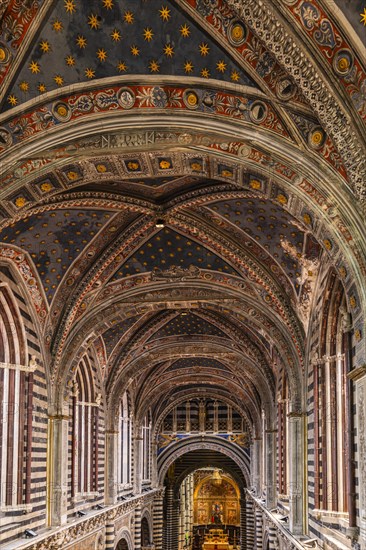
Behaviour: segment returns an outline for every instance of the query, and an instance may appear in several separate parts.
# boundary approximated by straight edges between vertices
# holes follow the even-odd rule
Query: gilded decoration
[[[239,490],[234,480],[224,475],[218,480],[212,476],[208,476],[201,480],[195,490],[194,495],[194,523],[198,525],[212,524],[225,525],[240,525],[240,519]]]

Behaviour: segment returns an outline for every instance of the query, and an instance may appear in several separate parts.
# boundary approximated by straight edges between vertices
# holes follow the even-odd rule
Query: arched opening
[[[141,544],[142,548],[148,548],[151,544],[150,528],[149,523],[146,517],[142,517],[141,528]]]
[[[122,538],[118,543],[116,547],[116,550],[130,550],[128,543],[125,538]]]
[[[168,550],[181,550],[188,549],[196,550],[220,548],[234,550],[241,548],[241,541],[246,536],[245,527],[246,522],[245,497],[245,489],[247,485],[245,475],[232,458],[218,451],[214,450],[214,446],[206,445],[189,451],[172,461],[165,476],[164,483],[166,487],[164,504],[163,549]]]

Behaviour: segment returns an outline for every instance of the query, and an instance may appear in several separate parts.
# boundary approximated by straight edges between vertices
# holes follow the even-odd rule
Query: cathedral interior
[[[0,550],[302,550],[366,550],[366,0],[0,0]]]

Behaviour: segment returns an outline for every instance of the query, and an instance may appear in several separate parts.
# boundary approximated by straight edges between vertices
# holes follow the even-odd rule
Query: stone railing
[[[77,542],[88,535],[104,529],[107,524],[113,523],[119,518],[138,507],[145,505],[161,493],[162,489],[157,488],[143,494],[137,495],[121,503],[105,507],[100,510],[90,510],[85,518],[76,519],[65,525],[51,530],[46,528],[41,531],[38,531],[36,537],[28,541],[21,539],[14,541],[9,545],[9,549],[14,550],[54,550],[64,548]],[[156,546],[143,547],[152,550]],[[1,549],[7,550],[7,546],[1,546]]]

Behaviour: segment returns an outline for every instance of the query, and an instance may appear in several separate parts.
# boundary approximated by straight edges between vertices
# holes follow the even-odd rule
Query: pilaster
[[[118,445],[118,432],[114,431],[107,431],[105,435],[106,446],[105,461],[105,466],[106,470],[105,475],[105,503],[108,505],[114,505],[117,501],[117,486],[118,482],[117,477],[117,467]]]
[[[288,416],[289,450],[289,502],[290,506],[289,521],[290,530],[293,534],[298,535],[302,534],[304,529],[303,522],[303,496],[304,486],[303,482],[304,474],[304,414],[296,412],[290,412]]]
[[[68,445],[68,416],[56,415],[54,416],[49,416],[48,423],[48,438],[47,461],[48,465],[47,478],[47,511],[48,525],[51,527],[57,527],[66,524],[67,520],[67,485]]]
[[[265,456],[266,464],[266,504],[268,509],[274,508],[276,504],[276,467],[275,460],[276,440],[277,430],[266,430],[266,458]]]

